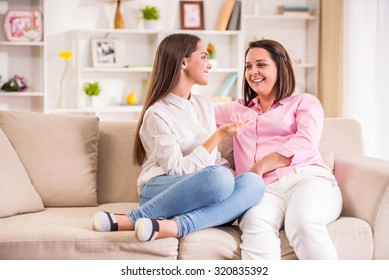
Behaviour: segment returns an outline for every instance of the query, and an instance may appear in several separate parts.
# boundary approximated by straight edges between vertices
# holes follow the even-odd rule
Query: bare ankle
[[[159,226],[159,231],[158,238],[173,237],[178,237],[178,226],[176,221],[174,220],[158,220]]]
[[[134,226],[131,221],[127,215],[115,215],[116,218],[118,223],[118,230],[121,231],[129,231],[134,230]]]

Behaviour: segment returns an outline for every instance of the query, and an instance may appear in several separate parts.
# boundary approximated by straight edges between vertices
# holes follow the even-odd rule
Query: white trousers
[[[247,211],[240,220],[240,227],[242,231],[242,238],[241,249],[242,259],[260,259],[277,260],[281,259],[281,252],[279,234],[279,230],[284,228],[286,235],[298,258],[303,260],[338,259],[337,254],[328,233],[326,225],[338,218],[342,208],[342,196],[334,175],[323,167],[315,166],[305,166],[307,167],[296,168],[275,182],[266,186],[266,192],[261,202]]]

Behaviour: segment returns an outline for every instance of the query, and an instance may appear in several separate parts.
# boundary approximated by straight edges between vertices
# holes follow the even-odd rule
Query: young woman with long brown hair
[[[138,125],[134,148],[134,162],[143,167],[138,180],[138,188],[140,195],[140,207],[129,211],[126,215],[117,215],[107,212],[98,212],[94,218],[94,228],[99,231],[134,230],[139,241],[146,241],[164,237],[181,237],[194,231],[227,223],[239,217],[248,209],[260,201],[264,193],[264,183],[260,176],[253,172],[247,172],[235,178],[231,170],[225,166],[227,161],[222,159],[217,146],[224,138],[238,135],[252,122],[248,120],[235,119],[216,129],[213,105],[206,97],[191,94],[192,85],[206,85],[208,81],[208,73],[211,67],[207,59],[207,50],[199,37],[188,34],[173,34],[164,38],[158,47],[151,77],[151,82]]]

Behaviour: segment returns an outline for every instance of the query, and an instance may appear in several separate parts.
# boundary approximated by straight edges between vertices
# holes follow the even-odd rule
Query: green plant
[[[83,89],[86,95],[91,96],[98,96],[101,91],[101,86],[100,88],[99,82],[96,82],[92,83],[85,83]]]
[[[148,20],[159,20],[160,18],[160,13],[159,9],[155,6],[151,6],[147,5],[145,7],[141,9],[142,17],[143,19]]]

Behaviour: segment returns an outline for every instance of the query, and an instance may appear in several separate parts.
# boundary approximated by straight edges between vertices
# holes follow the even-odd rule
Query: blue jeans
[[[265,184],[260,176],[252,172],[241,174],[235,178],[229,169],[221,166],[209,166],[192,174],[180,176],[158,176],[149,181],[142,189],[140,199],[140,207],[128,212],[128,216],[133,224],[140,218],[151,218],[155,219],[160,218],[167,219],[174,218],[178,226],[178,237],[185,236],[191,232],[215,226],[223,225],[236,219],[251,207],[260,202],[264,194]]]

